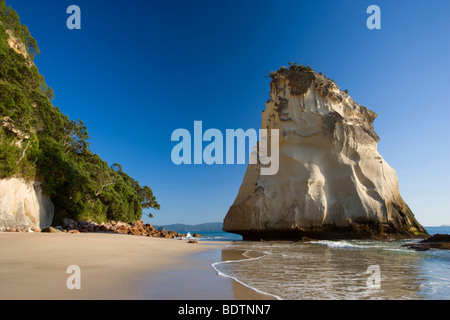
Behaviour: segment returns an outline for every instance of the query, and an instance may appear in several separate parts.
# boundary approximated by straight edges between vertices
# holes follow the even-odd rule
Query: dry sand
[[[272,298],[253,291],[229,279],[218,276],[209,263],[220,260],[225,244],[213,244],[207,243],[189,244],[185,241],[116,234],[98,233],[70,234],[22,233],[0,233],[0,299],[100,299],[104,300],[115,299],[199,299],[203,300],[218,299],[222,300],[241,299],[250,299],[259,300]],[[71,275],[65,272],[70,265],[78,265],[81,271],[81,289],[68,290],[66,282]]]

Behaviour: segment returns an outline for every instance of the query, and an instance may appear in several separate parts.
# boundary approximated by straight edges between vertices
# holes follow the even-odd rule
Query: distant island
[[[205,223],[193,225],[183,224],[174,224],[158,226],[157,225],[153,225],[154,228],[158,230],[162,230],[161,229],[174,231],[180,233],[185,233],[189,232],[193,233],[210,232],[220,232],[222,231],[223,223],[221,222],[208,222],[210,223]]]

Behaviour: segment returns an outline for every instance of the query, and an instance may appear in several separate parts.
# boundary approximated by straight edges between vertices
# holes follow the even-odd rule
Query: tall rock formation
[[[366,238],[370,239],[424,237],[426,233],[400,195],[396,173],[384,160],[377,151],[378,137],[373,128],[376,113],[358,104],[347,94],[341,91],[333,81],[309,68],[294,64],[287,68],[283,68],[272,74],[270,98],[262,115],[262,129],[279,129],[279,170],[276,175],[260,175],[261,164],[249,165],[237,197],[224,219],[224,231],[241,234],[247,240],[272,239],[298,239],[304,236],[321,239]]]

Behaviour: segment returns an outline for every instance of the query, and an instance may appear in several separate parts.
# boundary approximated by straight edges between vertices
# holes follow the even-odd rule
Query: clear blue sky
[[[46,0],[6,0],[20,16],[38,42],[42,55],[36,58],[37,66],[55,92],[54,104],[73,119],[83,119],[91,137],[91,148],[110,164],[117,162],[134,178],[152,188],[161,206],[151,223],[159,224],[221,221],[235,199],[247,165],[177,166],[171,163],[171,133],[178,128],[192,129],[194,120],[202,120],[204,128],[230,129],[239,128],[259,128],[269,89],[269,80],[264,76],[291,61],[308,65],[335,80],[342,89],[348,89],[355,101],[379,113],[374,127],[381,138],[378,151],[398,173],[401,194],[424,226],[450,224],[450,154],[449,149],[450,121],[450,0],[403,1],[359,0],[321,1],[214,0],[166,1],[132,0],[128,1]],[[73,3],[81,8],[82,30],[68,30],[66,8]],[[381,30],[368,30],[366,8],[374,3],[381,8]]]

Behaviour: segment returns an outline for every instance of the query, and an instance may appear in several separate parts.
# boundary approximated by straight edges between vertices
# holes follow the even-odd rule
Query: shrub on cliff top
[[[305,93],[308,89],[310,87],[311,83],[316,77],[314,71],[310,66],[298,65],[299,64],[289,62],[289,68],[282,67],[275,72],[271,72],[269,76],[273,80],[271,81],[276,81],[279,77],[283,77],[289,81],[289,85],[291,89],[291,94],[296,95],[301,95]]]

